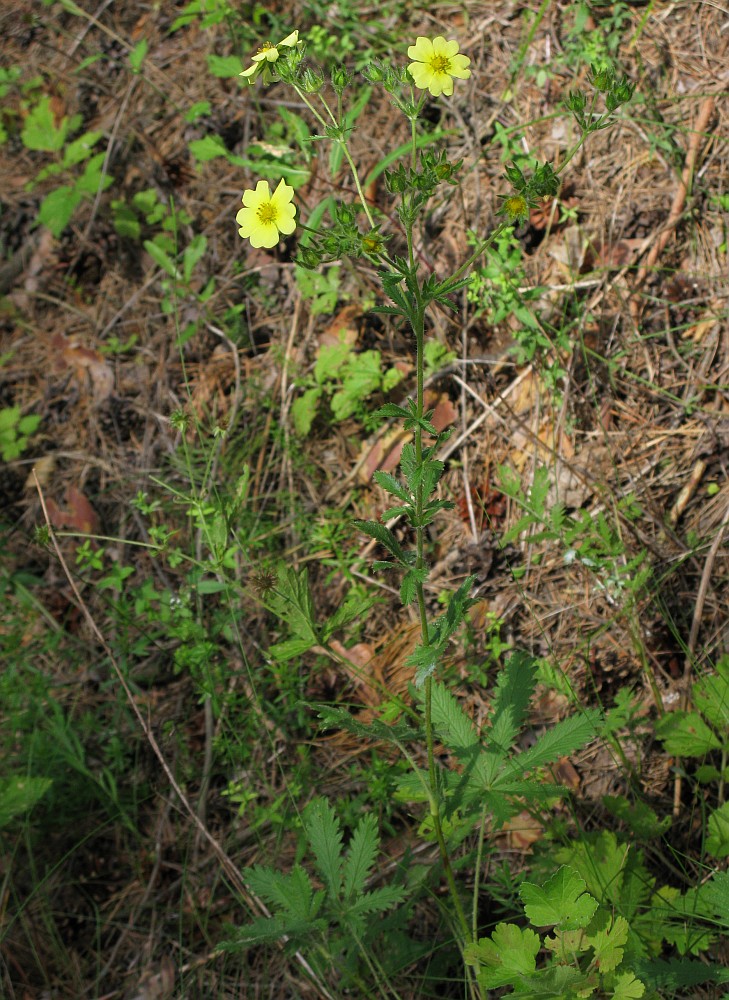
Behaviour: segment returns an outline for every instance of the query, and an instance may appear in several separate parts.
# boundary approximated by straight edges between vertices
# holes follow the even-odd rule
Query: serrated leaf
[[[482,965],[483,983],[488,990],[515,983],[521,977],[531,975],[536,969],[536,957],[541,947],[539,936],[529,928],[523,929],[513,924],[499,923],[490,938],[482,938],[476,943],[467,945],[464,952],[465,960],[469,965]]]
[[[458,701],[444,685],[437,683],[432,686],[431,708],[433,724],[440,738],[447,747],[455,751],[466,750],[479,745],[479,738],[473,723],[463,709]]]
[[[401,584],[400,593],[401,603],[405,606],[409,605],[415,600],[417,593],[417,587],[418,583],[423,583],[427,577],[427,569],[414,567],[407,570],[402,579]]]
[[[283,663],[302,655],[312,648],[317,643],[304,639],[295,638],[272,645],[268,648],[268,652],[271,657],[278,662]]]
[[[537,660],[526,652],[514,651],[506,662],[504,667],[497,676],[493,702],[493,709],[487,727],[487,748],[505,755],[513,745],[525,718],[534,689],[536,680]]]
[[[339,821],[333,808],[325,798],[318,798],[309,803],[304,811],[304,822],[307,838],[314,854],[316,865],[332,897],[338,897],[341,885],[343,861],[342,852],[342,834]]]
[[[369,723],[361,723],[346,710],[338,707],[320,705],[316,706],[322,729],[340,728],[358,737],[369,740],[388,742],[397,745],[418,739],[422,736],[419,730],[415,729],[403,722],[389,724],[380,720],[375,720]]]
[[[716,663],[716,674],[704,677],[693,686],[693,701],[697,708],[702,712],[706,719],[716,727],[719,733],[729,733],[729,657],[723,657]]]
[[[375,860],[379,845],[378,827],[377,818],[372,814],[368,814],[361,819],[354,833],[350,842],[343,871],[343,895],[345,899],[351,899],[362,894],[365,884]]]
[[[353,523],[359,530],[380,542],[401,564],[407,565],[408,561],[404,552],[391,530],[384,525],[374,521],[354,519]]]
[[[528,919],[533,926],[546,926],[553,925],[565,930],[579,929],[587,926],[595,913],[598,903],[586,890],[585,882],[574,869],[562,866],[542,887],[528,882],[523,883],[519,891]]]
[[[705,845],[707,852],[717,858],[723,858],[729,856],[729,802],[726,802],[709,816],[708,823],[708,832]]]
[[[608,913],[604,911],[598,914],[587,929],[586,938],[587,943],[594,949],[594,960],[602,973],[614,971],[621,964],[623,957],[623,945],[627,942],[629,927],[628,922],[621,916],[616,917],[613,922]]]
[[[667,753],[679,756],[696,756],[701,757],[712,750],[721,749],[721,744],[714,733],[704,721],[698,713],[677,710],[667,714],[656,723],[655,730],[657,737],[663,742]]]
[[[510,770],[521,773],[541,767],[573,752],[595,737],[601,720],[601,713],[596,709],[589,709],[561,721],[543,734],[533,746],[512,758],[509,764]]]
[[[348,909],[348,916],[360,916],[371,913],[383,912],[402,902],[406,895],[405,887],[398,886],[385,886],[359,896],[356,900]]]
[[[617,976],[613,991],[611,995],[614,1000],[636,1000],[644,995],[645,991],[645,985],[636,978],[632,972],[627,972]]]
[[[55,237],[59,237],[65,229],[81,199],[81,195],[68,185],[63,185],[48,194],[42,201],[38,214],[38,220],[48,228]]]
[[[378,485],[387,492],[406,503],[410,503],[411,499],[410,495],[404,486],[390,473],[379,470],[373,474],[373,478]]]
[[[399,418],[405,418],[409,415],[407,410],[393,403],[385,403],[375,411],[374,416],[376,417]]]
[[[374,602],[374,598],[364,598],[356,593],[351,593],[327,621],[323,629],[323,636],[326,641],[336,631],[346,626],[369,610]]]
[[[53,152],[59,151],[63,147],[69,128],[69,119],[64,116],[57,127],[50,97],[44,95],[30,112],[25,120],[21,135],[21,139],[25,147],[30,150]]]

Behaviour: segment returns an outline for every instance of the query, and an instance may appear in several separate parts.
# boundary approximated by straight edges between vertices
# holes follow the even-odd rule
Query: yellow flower
[[[447,40],[440,35],[431,40],[419,35],[415,45],[408,47],[408,56],[415,61],[407,66],[417,88],[423,90],[428,89],[434,98],[440,95],[451,96],[453,92],[453,78],[468,79],[471,74],[469,69],[470,59],[458,53],[459,46],[457,40]]]
[[[279,49],[296,47],[298,43],[298,37],[299,33],[297,28],[276,45],[267,40],[252,58],[252,65],[239,74],[247,79],[247,82],[251,84],[262,74],[264,83],[270,83],[273,78],[270,65],[279,59],[280,54]]]
[[[240,236],[249,240],[254,248],[272,248],[278,244],[280,233],[288,235],[294,232],[296,226],[295,219],[296,207],[291,203],[295,189],[285,184],[283,178],[272,195],[267,181],[258,181],[255,190],[246,190],[242,197],[243,206],[236,215]]]

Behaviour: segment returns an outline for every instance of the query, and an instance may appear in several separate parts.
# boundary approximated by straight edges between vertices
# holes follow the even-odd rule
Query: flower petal
[[[428,89],[434,76],[433,70],[428,66],[421,62],[413,62],[408,65],[408,70],[414,81],[415,85],[418,89]]]
[[[433,42],[428,38],[424,36],[418,36],[415,45],[409,46],[407,53],[409,58],[417,60],[421,62],[426,62],[434,55]]]
[[[286,46],[287,47],[292,47],[298,44],[298,40],[299,32],[297,28],[287,36],[282,41],[278,43],[278,47]]]

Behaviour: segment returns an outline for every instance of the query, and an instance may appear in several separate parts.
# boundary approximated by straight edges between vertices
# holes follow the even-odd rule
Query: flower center
[[[261,224],[268,224],[275,223],[277,218],[277,211],[275,206],[270,201],[261,205],[257,210],[257,216]]]
[[[446,74],[449,72],[451,64],[448,57],[441,55],[434,55],[430,61],[430,67],[435,74]]]
[[[265,41],[262,46],[258,49],[257,54],[264,53],[276,47],[269,41]]]

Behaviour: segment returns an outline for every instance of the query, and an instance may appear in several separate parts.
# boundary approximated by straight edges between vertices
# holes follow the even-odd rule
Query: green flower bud
[[[302,89],[307,93],[317,93],[323,86],[325,78],[307,66],[300,75],[299,83]]]

